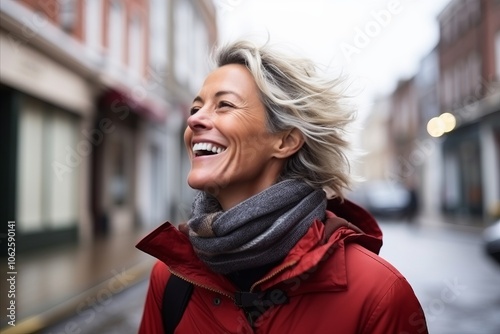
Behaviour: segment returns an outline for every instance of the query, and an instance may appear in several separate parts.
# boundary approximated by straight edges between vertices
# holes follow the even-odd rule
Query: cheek
[[[271,153],[276,145],[276,137],[269,133],[264,129],[254,129],[254,131],[250,132],[244,140],[243,138],[242,145],[249,154],[256,155],[261,155],[266,156]]]
[[[236,164],[241,171],[245,170],[247,172],[252,169],[259,170],[269,162],[273,157],[273,142],[267,133],[262,133],[258,134],[250,135],[248,137],[242,138],[238,144],[239,149],[236,153],[232,162]]]
[[[184,142],[186,149],[189,152],[187,153],[191,152],[191,144],[190,144],[192,136],[192,132],[190,128],[188,127],[187,127],[184,133]]]
[[[231,140],[233,148],[232,152],[233,156],[232,158],[233,162],[240,164],[246,164],[251,163],[254,159],[258,157],[259,151],[263,148],[258,144],[260,143],[259,136],[256,132],[249,131],[246,129],[240,127],[240,132],[235,136]]]

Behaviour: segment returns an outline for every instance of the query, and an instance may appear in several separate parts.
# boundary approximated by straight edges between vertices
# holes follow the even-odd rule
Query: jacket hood
[[[333,213],[338,217],[343,219],[347,222],[356,227],[365,235],[370,237],[374,241],[367,244],[361,244],[366,248],[376,254],[378,254],[382,245],[382,239],[383,235],[379,225],[373,216],[364,209],[356,204],[348,200],[333,199],[328,201],[327,210]]]

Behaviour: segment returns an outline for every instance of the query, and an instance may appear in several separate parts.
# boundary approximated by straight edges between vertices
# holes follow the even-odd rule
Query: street
[[[143,281],[120,293],[112,297],[101,304],[95,304],[89,309],[76,313],[73,317],[43,331],[40,333],[47,334],[127,334],[136,333],[141,319],[144,302],[148,286],[148,279]]]
[[[403,273],[413,287],[426,313],[430,334],[500,334],[500,267],[485,256],[482,247],[481,236],[476,232],[463,230],[451,226],[445,228],[413,226],[400,222],[385,222],[381,224],[384,234],[384,244],[381,254]],[[77,333],[86,334],[119,334],[136,333],[140,320],[148,282],[146,280],[109,299],[105,304],[83,312],[53,327],[47,329],[42,333],[49,334]]]
[[[429,330],[433,334],[500,334],[500,268],[483,253],[481,237],[476,233],[468,232],[452,227],[444,229],[414,226],[409,226],[396,222],[381,224],[385,235],[381,256],[387,259],[403,273],[411,284],[420,300],[426,314]]]

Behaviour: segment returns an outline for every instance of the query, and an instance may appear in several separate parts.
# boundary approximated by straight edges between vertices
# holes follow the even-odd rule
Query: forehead
[[[257,92],[258,88],[254,79],[251,73],[244,65],[236,64],[229,64],[218,68],[209,74],[206,79],[201,90],[201,93],[213,93],[220,90],[234,90],[242,95],[246,95]]]

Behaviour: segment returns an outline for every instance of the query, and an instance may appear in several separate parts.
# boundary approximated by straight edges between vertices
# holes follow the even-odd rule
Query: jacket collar
[[[212,289],[218,291],[222,288],[228,291],[233,290],[231,282],[222,275],[217,274],[210,270],[207,265],[198,258],[189,240],[188,236],[181,232],[169,222],[166,222],[144,238],[135,247],[155,257],[166,264],[171,272],[197,285],[207,287]]]
[[[328,204],[327,218],[325,222],[316,221],[307,232],[292,249],[281,264],[270,271],[258,285],[259,289],[263,290],[280,283],[288,285],[293,295],[313,290],[343,290],[347,288],[347,276],[345,264],[345,244],[349,242],[355,242],[377,254],[382,244],[382,233],[374,218],[363,209],[349,201],[330,200]],[[235,291],[235,287],[225,276],[214,273],[198,258],[192,247],[188,237],[167,221],[138,243],[137,248],[155,257],[168,265],[170,271],[190,281],[195,284],[216,290]],[[321,267],[320,263],[327,260],[332,262],[334,270],[330,270],[321,275],[310,275]],[[309,284],[295,284],[307,278]],[[315,278],[319,278],[317,282],[312,282]]]

